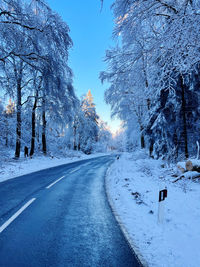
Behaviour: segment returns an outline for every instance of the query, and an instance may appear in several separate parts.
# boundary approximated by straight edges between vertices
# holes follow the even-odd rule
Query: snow
[[[185,171],[186,168],[185,163],[187,162],[178,162],[177,165],[178,166],[184,169]]]
[[[123,153],[120,158],[110,168],[107,173],[106,182],[106,186],[111,205],[123,230],[131,245],[138,255],[144,265],[155,267],[200,267],[200,255],[199,251],[200,237],[200,229],[199,225],[200,217],[200,186],[199,182],[185,179],[172,183],[176,179],[172,176],[177,168],[174,166],[169,167],[161,160],[149,159],[143,151],[139,151],[131,154],[127,153]],[[168,190],[168,196],[163,203],[164,205],[164,219],[163,223],[158,223],[158,204],[159,190],[165,189],[166,186]]]
[[[9,158],[5,159],[4,160],[0,165],[0,182],[10,179],[37,171],[57,166],[64,164],[70,163],[86,159],[89,159],[101,156],[108,155],[108,153],[97,153],[89,155],[87,155],[81,152],[71,151],[65,156],[67,157],[61,157],[41,156],[37,156],[32,158],[21,158],[18,160],[13,159]]]
[[[195,171],[188,171],[178,177],[177,179],[183,179],[181,178],[192,179],[199,178],[200,177],[200,173]]]

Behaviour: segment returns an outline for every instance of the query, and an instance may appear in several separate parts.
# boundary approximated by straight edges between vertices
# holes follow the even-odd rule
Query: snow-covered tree
[[[74,149],[77,150],[81,150],[85,153],[89,154],[93,151],[98,139],[99,130],[98,121],[99,116],[97,115],[95,105],[93,102],[93,98],[90,89],[87,94],[83,97],[81,102],[80,103],[80,107],[75,117],[74,124]]]
[[[95,151],[100,152],[106,152],[111,150],[112,146],[112,134],[110,129],[107,123],[103,121],[99,118],[98,123],[99,130],[98,137],[98,142],[97,142],[95,147]]]
[[[196,0],[189,1],[185,0],[178,1],[174,0],[154,0],[150,1],[134,0],[115,0],[112,6],[116,22],[116,25],[113,33],[116,38],[120,39],[115,48],[111,49],[106,52],[106,60],[108,63],[108,71],[102,72],[100,76],[102,80],[107,80],[112,84],[106,92],[105,96],[107,103],[111,104],[113,114],[118,116],[123,119],[130,139],[128,141],[131,145],[131,132],[140,129],[141,141],[141,146],[144,147],[146,143],[149,148],[150,154],[163,157],[173,156],[184,153],[186,158],[190,155],[194,153],[194,145],[198,136],[198,111],[199,96],[196,88],[199,83],[198,79],[200,54],[199,43],[200,23],[199,11],[200,3]]]
[[[61,132],[64,127],[72,122],[73,118],[73,112],[77,101],[72,84],[72,72],[68,65],[68,55],[69,49],[72,45],[72,41],[69,35],[69,29],[66,23],[64,23],[58,15],[51,10],[45,2],[41,1],[21,1],[17,0],[7,1],[3,0],[0,9],[0,35],[1,39],[0,44],[1,84],[6,96],[10,96],[15,100],[16,108],[16,143],[15,156],[19,158],[20,154],[22,135],[31,145],[31,155],[34,155],[36,135],[41,134],[42,151],[46,154],[48,144],[46,138],[47,132],[54,127]],[[32,128],[31,141],[30,140],[30,129],[27,134],[23,126],[27,125]],[[29,145],[25,142],[24,145]]]

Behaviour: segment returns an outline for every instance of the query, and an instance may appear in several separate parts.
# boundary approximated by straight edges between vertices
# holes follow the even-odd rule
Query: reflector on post
[[[163,190],[159,191],[159,199],[158,214],[158,223],[163,223],[164,219],[164,201],[166,197],[167,199],[167,190],[166,188]]]

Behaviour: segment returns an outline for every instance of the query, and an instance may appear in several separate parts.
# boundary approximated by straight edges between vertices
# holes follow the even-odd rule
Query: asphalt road
[[[104,186],[104,179],[106,170],[113,160],[113,156],[105,156],[103,157],[77,162],[37,172],[0,183],[0,267],[17,267],[64,266],[112,267],[116,267],[120,266],[127,267],[141,266],[138,262],[128,245],[112,213],[106,197]]]

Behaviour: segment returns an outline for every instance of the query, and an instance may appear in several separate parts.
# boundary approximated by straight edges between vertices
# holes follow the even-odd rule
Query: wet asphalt
[[[109,166],[114,160],[114,156],[105,156],[103,157],[81,161],[56,167],[26,175],[0,183],[0,227],[6,223],[17,211],[31,199],[36,198],[8,227],[0,233],[0,267],[38,267],[42,266],[47,267],[52,266],[69,267],[73,266],[104,267],[136,267],[141,266],[129,246],[122,233],[120,228],[113,215],[106,196],[104,181],[106,171]],[[46,187],[61,177],[64,177],[48,189]]]

